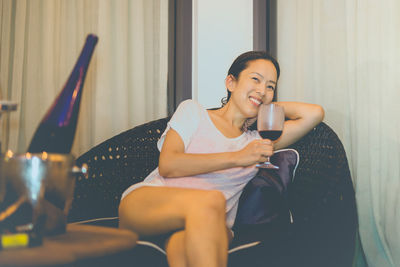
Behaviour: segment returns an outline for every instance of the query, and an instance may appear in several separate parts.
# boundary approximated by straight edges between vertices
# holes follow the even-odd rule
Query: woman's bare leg
[[[184,230],[181,237],[176,236],[178,241],[172,240],[172,247],[167,250],[176,249],[173,244],[179,244],[179,239],[184,241],[186,266],[226,266],[227,262],[227,258],[228,240],[226,232],[225,211],[225,199],[221,192],[215,191],[162,187],[143,187],[134,191],[122,200],[119,209],[120,223],[120,227],[130,229],[141,235],[155,235],[165,233],[176,230]]]
[[[188,267],[186,256],[185,247],[185,232],[186,231],[182,230],[172,234],[170,238],[166,241],[165,248],[167,255],[167,259],[169,266],[174,267]]]
[[[187,266],[187,262],[185,248],[185,232],[186,231],[182,230],[177,232],[171,235],[171,236],[166,242],[165,246],[167,254],[167,259],[170,266],[177,267],[185,267]],[[227,230],[227,236],[230,244],[233,238],[232,233],[227,227],[226,232]],[[221,253],[226,253],[226,251],[222,251]]]

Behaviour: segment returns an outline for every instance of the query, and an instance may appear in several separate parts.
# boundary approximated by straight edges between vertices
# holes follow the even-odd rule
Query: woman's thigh
[[[222,193],[218,191],[167,187],[154,187],[146,186],[134,190],[121,201],[119,209],[120,223],[120,227],[130,229],[136,232],[140,235],[153,235],[165,233],[185,228],[185,219],[192,213],[200,213],[204,210],[211,210],[216,213],[221,213],[225,214],[225,199]]]

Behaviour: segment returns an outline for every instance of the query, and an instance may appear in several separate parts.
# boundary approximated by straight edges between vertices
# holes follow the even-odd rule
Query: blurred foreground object
[[[66,154],[70,153],[74,138],[78,117],[83,86],[86,74],[93,52],[98,40],[97,36],[91,34],[87,36],[86,42],[76,63],[64,87],[40,123],[32,139],[27,152],[34,153],[40,153],[44,151],[51,153],[57,153]]]
[[[75,174],[85,172],[75,166],[75,160],[72,155],[58,154],[49,154],[45,152],[40,154],[32,154],[28,153],[20,155],[14,155],[10,151],[0,158],[0,233],[2,236],[2,241],[8,240],[8,246],[31,245],[26,243],[25,237],[17,234],[24,233],[28,235],[31,239],[45,235],[51,235],[64,233],[66,226],[66,219],[71,205],[74,192],[75,182]]]

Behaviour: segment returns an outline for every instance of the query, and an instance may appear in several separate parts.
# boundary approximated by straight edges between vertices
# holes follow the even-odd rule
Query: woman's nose
[[[257,95],[258,93],[260,97],[262,97],[266,94],[266,90],[264,86],[258,85],[260,86],[257,86],[256,91]]]

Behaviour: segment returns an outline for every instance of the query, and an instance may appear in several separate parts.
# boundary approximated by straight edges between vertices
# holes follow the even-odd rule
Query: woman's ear
[[[225,81],[225,85],[228,91],[229,90],[230,92],[234,91],[235,83],[236,83],[236,79],[233,75],[229,74],[226,78]]]

